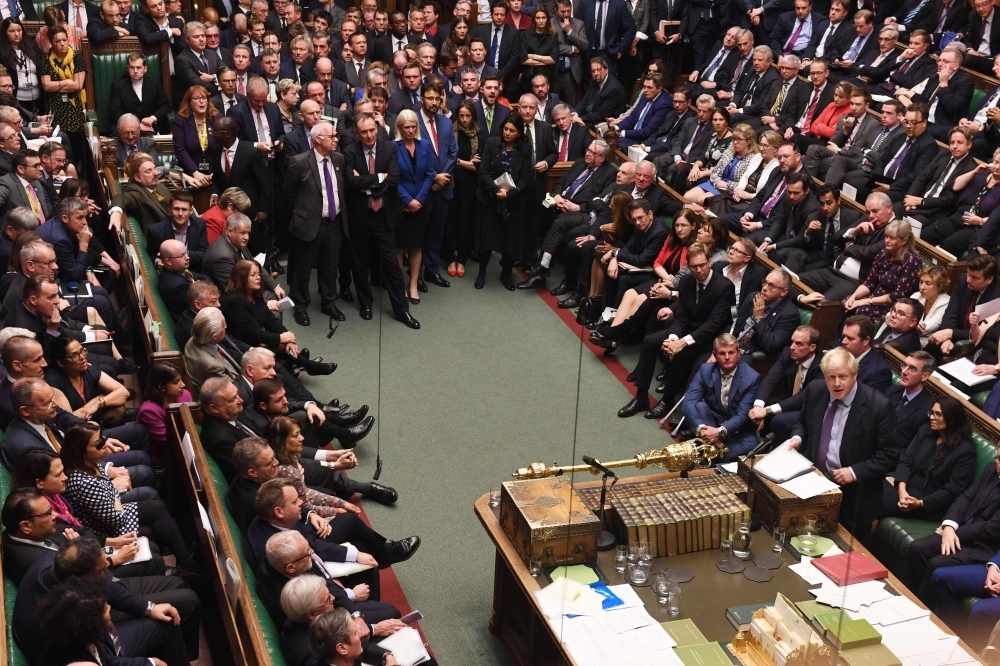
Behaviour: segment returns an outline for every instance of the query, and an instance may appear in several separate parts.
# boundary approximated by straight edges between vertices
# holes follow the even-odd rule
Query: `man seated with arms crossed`
[[[313,652],[321,664],[329,666],[352,666],[359,659],[364,659],[365,663],[380,664],[384,666],[398,666],[399,663],[391,653],[385,652],[379,653],[376,646],[361,639],[361,633],[357,623],[351,621],[351,615],[344,609],[336,609],[321,616],[310,627],[310,642]]]
[[[756,428],[747,416],[761,380],[761,376],[746,363],[742,363],[736,337],[725,332],[714,340],[713,351],[715,362],[703,364],[686,390],[682,408],[683,414],[694,427],[695,435],[718,448],[727,448],[728,452],[722,461],[729,462],[748,452],[757,443]]]
[[[792,285],[791,275],[780,269],[774,269],[767,274],[759,291],[751,297],[749,290],[756,289],[756,285],[741,285],[741,292],[744,287],[748,292],[737,312],[733,333],[736,337],[740,354],[748,363],[752,354],[756,352],[764,353],[769,359],[777,357],[789,343],[792,335],[800,321],[799,310],[788,296]]]
[[[820,365],[825,382],[814,382],[804,389],[804,405],[793,428],[792,436],[785,444],[796,448],[826,476],[840,486],[843,494],[840,521],[862,542],[867,541],[881,506],[882,488],[885,476],[893,470],[899,454],[893,435],[897,423],[892,406],[883,395],[858,381],[858,361],[844,348],[835,348],[824,355]]]
[[[338,604],[336,591],[328,588],[327,580],[320,575],[308,573],[292,577],[281,590],[280,598],[281,608],[287,618],[281,633],[281,647],[287,666],[306,666],[313,654],[310,642],[310,628],[314,621],[338,608],[351,612],[347,604]],[[388,619],[373,623],[370,610],[352,617],[350,621],[357,627],[363,646],[368,645],[366,649],[377,657],[374,663],[385,664],[396,664],[393,655],[374,643],[380,638],[391,635],[406,625],[398,619]],[[268,555],[270,560],[272,542],[281,540],[281,553],[276,543],[275,556],[287,555],[279,563],[295,557],[309,546],[298,533],[290,532],[273,536],[268,543]],[[298,541],[295,548],[287,547],[293,541]]]
[[[770,418],[771,423],[768,429],[773,430],[775,422],[784,421],[783,432],[789,434],[798,416],[797,410],[785,411],[781,402],[775,402],[773,398],[788,398],[796,396],[811,382],[821,378],[819,359],[823,352],[816,353],[821,335],[818,330],[810,326],[799,326],[792,334],[790,343],[763,379],[755,396],[753,408],[749,411],[749,418],[754,421],[758,430],[764,430],[766,421]]]

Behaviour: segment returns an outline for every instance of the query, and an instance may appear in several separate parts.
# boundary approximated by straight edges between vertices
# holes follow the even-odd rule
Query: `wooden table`
[[[545,575],[533,578],[498,521],[498,509],[490,508],[488,492],[475,502],[474,507],[477,516],[496,547],[493,610],[488,629],[503,642],[514,664],[521,666],[576,665],[543,615],[533,593],[549,583]],[[709,641],[729,641],[735,634],[735,630],[724,614],[727,607],[763,602],[772,602],[779,590],[794,602],[815,599],[807,590],[814,587],[786,567],[797,561],[786,551],[781,553],[782,565],[768,583],[753,583],[740,574],[725,574],[715,566],[721,552],[712,550],[662,558],[670,566],[684,567],[694,572],[694,579],[682,585],[681,614],[677,617],[668,616],[664,606],[658,603],[651,587],[635,588],[650,614],[660,622],[690,617]],[[614,549],[598,554],[597,565],[612,586],[626,582],[614,567]],[[841,526],[837,534],[827,534],[845,551],[856,550],[876,559]],[[771,536],[764,528],[754,534],[753,552],[770,552]],[[896,577],[891,574],[886,580],[892,590],[925,607]],[[627,478],[627,482],[677,477],[677,472]],[[955,634],[933,613],[930,618],[947,633]],[[576,483],[574,487],[600,486],[600,481]],[[960,641],[962,647],[975,654],[965,643]]]

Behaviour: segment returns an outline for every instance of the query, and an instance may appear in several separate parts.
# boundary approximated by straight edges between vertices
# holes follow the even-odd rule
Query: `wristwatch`
[[[144,615],[147,619],[150,617],[155,607],[154,602],[148,600],[146,609]]]
[[[360,611],[356,611],[351,614],[351,619],[360,619],[364,620],[364,614]]]
[[[617,258],[618,253],[618,249],[615,249],[611,251],[611,258]]]

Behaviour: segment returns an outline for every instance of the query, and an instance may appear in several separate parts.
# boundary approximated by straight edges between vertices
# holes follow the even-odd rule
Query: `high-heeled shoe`
[[[420,304],[421,300],[421,298],[417,297],[409,296],[409,299],[410,303],[416,305],[416,304]]]
[[[450,277],[454,277],[458,274],[456,269],[449,266],[446,271],[447,273]]]
[[[486,276],[484,272],[480,272],[475,281],[474,287],[477,289],[483,289],[486,280]]]
[[[461,278],[465,277],[466,273],[466,269],[464,265],[460,264],[459,264],[456,269],[456,273],[457,277]]]
[[[348,429],[348,435],[339,439],[342,449],[354,448],[358,442],[368,435],[374,424],[374,417],[369,416],[360,423]]]

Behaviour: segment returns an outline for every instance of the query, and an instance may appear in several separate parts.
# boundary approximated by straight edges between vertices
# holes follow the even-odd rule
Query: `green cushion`
[[[988,466],[994,463],[996,452],[996,448],[994,444],[977,432],[973,431],[972,436],[972,440],[977,452],[977,465],[975,478],[978,478]]]
[[[975,89],[973,95],[969,108],[970,117],[973,117],[980,104],[985,97],[987,93],[983,90]]]
[[[105,134],[110,134],[115,126],[117,119],[110,117],[109,103],[111,86],[112,82],[125,76],[127,65],[127,53],[92,53],[88,76],[92,77],[94,93],[93,105],[97,116],[100,120],[100,133]],[[157,82],[161,80],[160,58],[158,54],[146,53],[148,71],[146,76]]]
[[[137,246],[137,255],[142,265],[146,282],[149,286],[158,310],[161,315],[160,328],[164,344],[162,351],[172,350],[181,351],[176,341],[174,323],[167,309],[158,292],[158,274],[154,263],[146,251],[146,241],[144,233],[139,224],[133,217],[128,217],[131,234]]]
[[[897,553],[905,559],[910,543],[915,540],[933,534],[939,523],[931,521],[924,521],[905,518],[893,518],[881,519],[876,532],[876,538],[888,545]]]
[[[811,321],[814,312],[811,308],[798,307],[799,314],[800,318],[800,325],[805,326],[809,325]]]
[[[29,662],[14,641],[12,621],[6,621],[7,658],[9,666],[28,666]],[[5,578],[3,582],[4,586],[5,615],[8,619],[13,617],[13,611],[18,589],[9,579]],[[4,468],[0,466],[0,496],[5,498],[11,490],[12,481],[10,473]]]
[[[985,402],[990,392],[991,391],[982,391],[977,393],[972,394],[970,398],[971,402],[978,408],[982,409]]]

